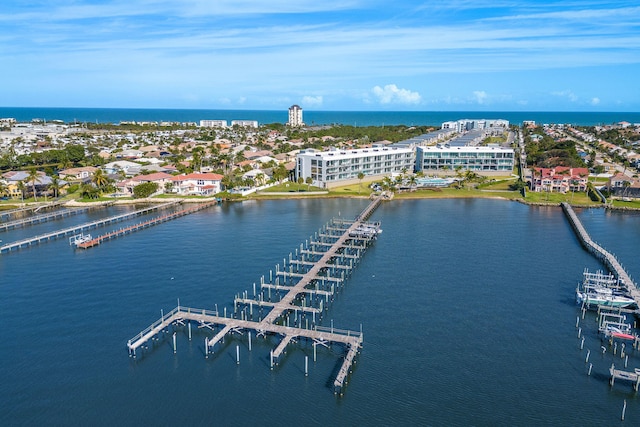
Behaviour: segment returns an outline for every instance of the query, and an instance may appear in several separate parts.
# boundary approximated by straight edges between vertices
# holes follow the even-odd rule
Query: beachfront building
[[[530,185],[531,191],[542,192],[540,191],[553,192],[559,192],[563,193],[579,191],[586,191],[589,172],[588,168],[573,168],[562,166],[558,166],[554,168],[543,168],[535,167],[531,168]]]
[[[414,164],[414,149],[410,147],[392,147],[375,145],[370,148],[348,150],[332,148],[328,151],[321,151],[313,149],[306,149],[299,152],[296,157],[296,166],[295,171],[296,179],[301,178],[305,180],[310,176],[313,181],[312,185],[324,188],[330,188],[337,185],[346,185],[360,182],[358,177],[360,173],[364,174],[367,181],[413,170]]]
[[[225,120],[200,120],[200,127],[219,128],[226,128],[227,126],[227,121]]]
[[[231,125],[232,127],[237,126],[247,128],[258,128],[258,121],[252,120],[232,120]]]
[[[434,146],[417,146],[416,151],[416,165],[415,170],[428,174],[441,174],[454,173],[458,170],[469,170],[482,175],[511,175],[514,165],[514,150],[510,148],[489,146],[450,146],[446,144],[441,144]]]
[[[462,120],[443,122],[441,128],[444,129],[450,129],[459,132],[464,132],[476,129],[493,130],[505,130],[509,128],[509,121],[502,119],[460,119]]]
[[[287,125],[294,127],[305,126],[302,118],[302,108],[297,105],[292,105],[288,110],[288,120]]]
[[[169,179],[171,186],[171,192],[182,195],[197,195],[204,196],[216,194],[222,191],[222,182],[223,176],[215,173],[192,173],[184,175],[174,176]]]

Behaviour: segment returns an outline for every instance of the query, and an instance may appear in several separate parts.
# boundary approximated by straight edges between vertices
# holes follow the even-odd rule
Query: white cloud
[[[302,99],[302,103],[303,107],[314,107],[321,106],[323,103],[323,96],[304,96]]]
[[[398,88],[395,84],[384,85],[384,88],[376,85],[371,91],[381,104],[418,104],[421,100],[421,96],[418,92],[414,92],[407,89]]]
[[[600,103],[600,99],[597,97],[595,97],[591,99],[590,104],[594,106],[598,105]]]
[[[576,95],[572,92],[568,90],[563,90],[565,91],[560,91],[552,92],[551,94],[558,97],[565,98],[572,102],[576,102],[578,100],[578,96]]]
[[[484,104],[484,103],[487,98],[487,93],[484,91],[474,91],[473,93],[475,100],[478,104]]]

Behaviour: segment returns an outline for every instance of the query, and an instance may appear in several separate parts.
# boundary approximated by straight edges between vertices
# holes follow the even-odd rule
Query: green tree
[[[305,183],[307,184],[307,191],[309,191],[310,187],[310,186],[313,182],[313,180],[310,176],[305,179]]]
[[[91,181],[96,187],[99,191],[103,191],[107,186],[109,183],[109,179],[103,170],[99,169],[94,172],[94,173],[91,179]]]
[[[158,190],[158,184],[154,182],[146,182],[135,186],[133,189],[134,198],[145,198],[150,196]]]
[[[33,169],[30,169],[26,179],[32,186],[33,196],[35,201],[36,200],[37,202],[36,185],[37,180],[38,182],[39,176],[38,172],[35,168],[31,168]]]
[[[362,181],[365,176],[363,172],[359,172],[357,176],[359,181],[359,189],[358,193],[360,194],[362,185]]]
[[[58,177],[57,176],[53,176],[52,178],[51,176],[51,181],[50,188],[53,190],[54,194],[54,198],[57,198],[59,194],[60,186],[60,181]]]

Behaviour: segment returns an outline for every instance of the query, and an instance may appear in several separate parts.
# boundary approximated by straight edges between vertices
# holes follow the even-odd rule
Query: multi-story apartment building
[[[450,146],[445,144],[425,147],[421,146],[417,147],[415,170],[426,173],[441,172],[452,172],[458,169],[469,170],[483,174],[511,174],[514,166],[514,150],[510,148],[487,146]]]
[[[410,147],[388,147],[375,145],[371,148],[357,149],[339,149],[333,148],[328,151],[320,151],[313,149],[307,149],[300,152],[296,158],[296,177],[305,179],[310,176],[313,181],[313,185],[324,188],[329,188],[337,184],[343,185],[359,181],[358,177],[361,172],[367,177],[381,177],[396,173],[412,171],[414,166],[414,149]]]
[[[211,127],[215,128],[217,127],[222,128],[226,128],[227,126],[227,121],[225,120],[200,120],[200,127]]]
[[[587,168],[573,168],[562,166],[558,166],[554,168],[539,168],[535,167],[531,168],[531,174],[530,179],[531,191],[541,192],[540,191],[567,193],[569,191],[586,191],[587,187],[589,171]]]
[[[288,110],[288,121],[287,125],[294,127],[305,126],[302,118],[302,108],[297,105],[292,105]]]

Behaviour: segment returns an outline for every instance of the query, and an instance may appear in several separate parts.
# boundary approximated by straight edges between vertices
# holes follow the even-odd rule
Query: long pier
[[[217,202],[209,202],[207,203],[200,203],[196,206],[170,213],[145,221],[127,227],[121,228],[99,236],[88,241],[77,244],[77,248],[87,249],[99,245],[103,242],[109,240],[122,236],[165,222],[193,213],[219,203]]]
[[[568,203],[564,202],[560,204],[582,245],[591,253],[603,262],[618,278],[620,282],[631,297],[636,301],[636,305],[640,308],[640,292],[636,284],[619,262],[616,257],[600,245],[593,241],[572,208]]]
[[[0,246],[0,254],[6,252],[55,239],[64,236],[73,234],[102,226],[108,224],[123,221],[153,211],[170,207],[180,202],[170,202],[145,208],[128,213],[114,216],[75,226],[28,238]]]
[[[0,221],[7,217],[17,215],[21,213],[33,211],[36,212],[41,209],[46,209],[61,206],[63,202],[57,201],[44,204],[33,204],[14,209],[9,210],[5,211],[0,211]]]
[[[0,223],[0,231],[4,231],[32,224],[40,223],[78,214],[88,211],[89,207],[80,208],[65,209],[45,214],[41,214],[28,217],[3,223]]]
[[[199,329],[210,329],[215,336],[205,338],[204,347],[206,358],[213,354],[215,346],[231,333],[243,334],[248,333],[250,351],[252,330],[256,337],[271,334],[283,337],[277,347],[270,352],[270,367],[278,363],[287,346],[299,339],[305,339],[313,342],[314,360],[317,346],[328,346],[333,343],[345,346],[345,354],[333,385],[335,393],[341,393],[363,342],[363,332],[335,329],[332,320],[330,329],[319,325],[323,314],[363,255],[381,231],[379,223],[365,222],[380,204],[383,196],[378,196],[352,221],[333,219],[291,253],[283,260],[283,264],[270,271],[268,279],[262,276],[259,283],[254,283],[252,291],[247,290],[235,296],[233,303],[233,313],[215,311],[178,306],[126,342],[129,355],[135,358],[138,349],[149,349],[149,343],[156,340],[170,328],[187,325],[191,340],[191,322],[197,323]],[[174,331],[174,353],[176,344]],[[307,362],[305,358],[305,375]]]

